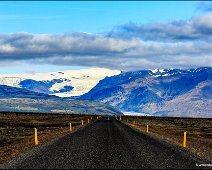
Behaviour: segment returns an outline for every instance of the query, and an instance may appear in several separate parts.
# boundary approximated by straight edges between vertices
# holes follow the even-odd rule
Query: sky
[[[212,66],[212,2],[205,2],[189,1],[185,2],[151,1],[121,2],[117,1],[105,2],[87,2],[83,1],[79,2],[52,2],[48,1],[14,2],[4,1],[0,3],[0,74],[23,73],[47,72],[69,70],[96,67],[101,67],[120,70],[135,70],[161,68],[184,68],[208,66]]]

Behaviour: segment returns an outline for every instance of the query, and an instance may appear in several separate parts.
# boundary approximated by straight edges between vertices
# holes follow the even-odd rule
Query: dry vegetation
[[[212,119],[202,118],[188,118],[166,117],[158,117],[136,116],[125,116],[123,118],[126,123],[145,133],[146,133],[146,125],[150,126],[149,127],[149,132],[148,134],[176,144],[180,146],[182,146],[183,142],[183,135],[185,130],[187,133],[187,149],[205,159],[212,161]],[[132,122],[135,121],[135,124]]]
[[[69,127],[71,121],[73,127],[72,129],[74,133],[77,129],[81,127],[81,120],[83,119],[86,125],[87,119],[92,117],[89,115],[85,115],[63,114],[54,114],[32,113],[0,113],[0,164],[4,163],[19,155],[21,153],[31,149],[35,147],[34,142],[34,128],[38,128],[38,132],[39,146],[50,140],[70,132],[69,131]],[[95,117],[93,114],[92,119],[93,117],[93,121]]]
[[[17,156],[21,153],[36,147],[34,144],[34,128],[36,127],[38,130],[39,146],[50,140],[70,132],[69,131],[69,123],[71,122],[73,126],[73,131],[75,131],[81,127],[81,119],[85,120],[85,124],[87,123],[87,119],[92,117],[93,122],[96,116],[94,115],[62,114],[55,114],[33,113],[0,113],[0,164],[8,161]],[[187,148],[193,152],[201,157],[212,161],[212,119],[206,119],[182,118],[160,117],[134,116],[123,116],[122,119],[125,123],[145,133],[146,133],[146,125],[149,125],[149,135],[151,135],[176,144],[182,146],[183,140],[183,132],[186,131],[187,133]],[[133,121],[136,121],[134,126]]]

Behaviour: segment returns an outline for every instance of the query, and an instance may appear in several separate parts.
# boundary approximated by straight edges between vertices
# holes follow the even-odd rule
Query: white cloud
[[[212,66],[212,50],[211,46],[212,42],[212,12],[201,16],[194,17],[187,21],[175,21],[166,24],[162,23],[155,23],[138,26],[134,24],[125,25],[107,35],[80,33],[52,34],[36,34],[24,33],[2,34],[0,36],[0,63],[11,62],[20,62],[27,61],[31,63],[59,65],[82,66],[88,66],[103,67],[126,70],[161,67],[185,67]]]
[[[129,39],[130,38],[137,38],[145,40],[164,41],[172,41],[199,40],[197,39],[205,40],[212,39],[212,14],[211,12],[198,16],[192,17],[191,19],[187,20],[174,21],[167,23],[158,23],[142,24],[140,25],[132,23],[127,24],[118,26],[113,29],[108,35],[111,37],[116,37]]]

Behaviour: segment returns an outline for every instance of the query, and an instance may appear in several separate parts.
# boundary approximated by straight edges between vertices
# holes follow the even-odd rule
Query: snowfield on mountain
[[[22,88],[36,92],[51,94],[61,97],[79,96],[91,90],[99,81],[100,80],[110,76],[116,75],[121,73],[121,71],[117,70],[112,70],[104,68],[89,68],[91,69],[74,70],[66,71],[62,71],[47,73],[25,74],[0,74],[0,83],[1,85],[5,85]]]

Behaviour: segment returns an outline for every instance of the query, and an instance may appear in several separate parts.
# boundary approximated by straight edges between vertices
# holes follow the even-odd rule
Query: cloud
[[[211,46],[212,42],[212,13],[208,13],[203,15],[193,17],[189,20],[185,21],[175,21],[168,23],[154,23],[138,25],[131,23],[117,27],[109,33],[103,34],[79,33],[49,34],[36,34],[24,33],[0,34],[0,66],[2,63],[25,62],[36,64],[50,64],[55,65],[104,67],[123,70],[136,70],[145,68],[186,67],[212,66],[212,50]]]
[[[109,34],[108,32],[108,36],[113,37],[120,37],[128,39],[131,38],[137,38],[145,40],[170,41],[174,41],[197,40],[201,39],[202,40],[211,40],[212,38],[212,13],[206,13],[206,14],[198,16],[192,17],[191,19],[187,20],[173,21],[169,23],[157,23],[143,24],[139,25],[131,22],[131,23],[115,27]]]
[[[1,45],[2,49],[11,47],[11,48],[15,49],[14,53],[27,53],[38,54],[38,55],[46,53],[46,56],[53,55],[63,54],[63,55],[67,54],[84,55],[86,51],[86,55],[100,55],[103,53],[116,53],[123,52],[124,49],[134,47],[136,44],[132,42],[130,43],[117,39],[104,37],[104,36],[89,35],[84,33],[66,34],[49,35],[41,34],[36,35],[24,33],[14,33],[16,34],[4,35],[0,35],[1,41]]]
[[[193,18],[193,25],[199,33],[202,33],[202,35],[209,36],[210,36],[211,39],[212,33],[212,13],[210,13],[196,17]],[[206,38],[205,36],[204,38]]]
[[[36,35],[24,33],[16,33],[18,34],[0,35],[1,42],[0,45],[0,59],[11,59],[24,60],[40,58],[59,57],[72,56],[80,58],[86,57],[93,58],[104,56],[108,56],[121,57],[130,57],[134,58],[141,57],[150,57],[156,55],[171,55],[190,54],[194,55],[204,51],[205,52],[211,52],[210,43],[202,41],[196,42],[168,42],[146,41],[135,39],[130,39],[130,40],[115,38],[107,37],[99,35],[90,35],[82,33],[73,34],[49,35]]]
[[[24,73],[34,75],[36,74],[36,71],[28,69],[29,70],[24,70]]]

